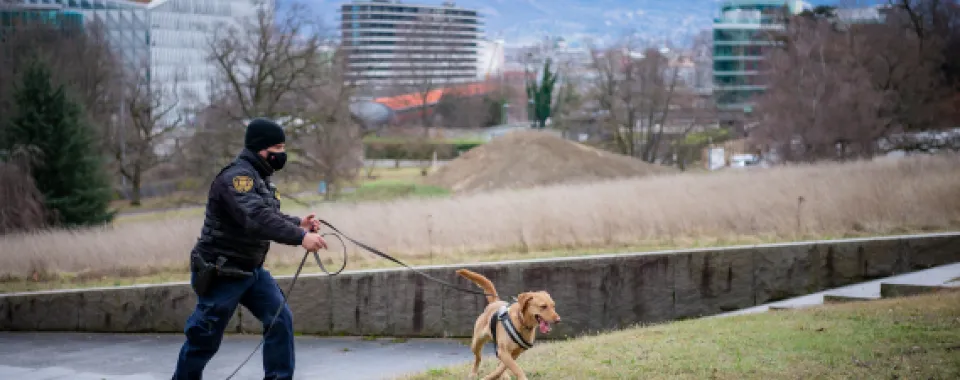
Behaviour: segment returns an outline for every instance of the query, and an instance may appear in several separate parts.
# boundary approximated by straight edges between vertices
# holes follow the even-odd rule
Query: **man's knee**
[[[188,319],[184,331],[190,346],[195,349],[206,350],[215,350],[219,347],[225,327],[231,316],[231,309],[223,305],[219,305],[210,303],[198,303],[195,311]]]
[[[285,330],[291,330],[293,325],[293,314],[288,305],[285,302],[280,309],[278,314],[276,309],[272,310],[268,316],[262,322],[265,328],[268,326],[273,325],[272,330],[279,330],[281,327]]]

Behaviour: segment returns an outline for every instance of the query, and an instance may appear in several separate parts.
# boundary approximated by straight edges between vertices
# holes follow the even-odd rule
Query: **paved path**
[[[182,339],[182,335],[54,333],[5,333],[0,333],[0,379],[31,380],[170,380]],[[365,341],[358,338],[327,338],[297,337],[297,368],[296,379],[390,379],[406,373],[423,371],[430,368],[466,362],[473,359],[469,348],[457,341],[434,339],[414,339],[404,342],[393,342],[388,339]],[[233,336],[227,335],[218,353],[207,367],[205,379],[225,379],[249,354],[260,341],[256,336]],[[234,378],[238,380],[262,379],[261,348]]]

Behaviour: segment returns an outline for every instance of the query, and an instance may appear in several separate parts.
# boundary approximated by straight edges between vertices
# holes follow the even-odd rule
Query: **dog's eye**
[[[547,308],[547,305],[541,305],[541,309],[544,310],[548,309]]]

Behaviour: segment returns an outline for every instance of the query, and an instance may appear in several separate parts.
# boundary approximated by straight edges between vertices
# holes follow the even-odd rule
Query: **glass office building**
[[[85,25],[96,20],[102,24],[108,41],[122,58],[129,68],[134,69],[149,61],[148,47],[149,33],[146,8],[143,4],[122,0],[13,0],[6,3],[2,10],[4,14],[3,22],[15,28],[15,21],[36,20],[56,21],[60,26],[64,23],[81,23]]]
[[[807,3],[800,1],[768,0],[729,0],[723,2],[719,17],[715,19],[713,27],[713,64],[714,94],[717,105],[721,110],[750,112],[753,103],[751,99],[766,88],[765,83],[760,71],[764,55],[771,45],[767,32],[784,29],[783,19],[784,15],[797,14],[811,7]]]
[[[23,5],[19,5],[15,7],[0,7],[0,35],[7,31],[12,31],[19,25],[27,23],[40,23],[65,29],[82,28],[83,22],[83,15],[79,12],[68,10],[64,10],[60,7],[56,6],[49,6],[35,5],[31,6]]]
[[[127,69],[145,76],[156,86],[165,86],[168,91],[175,82],[180,93],[179,107],[192,107],[209,100],[210,90],[210,81],[216,74],[216,67],[208,60],[210,39],[225,31],[224,25],[239,26],[240,19],[251,18],[254,22],[258,9],[266,8],[273,9],[274,0],[19,0],[13,0],[0,10],[0,25],[14,27],[15,23],[25,19],[60,20],[85,24],[96,21],[102,24],[108,41],[117,54],[122,58]]]

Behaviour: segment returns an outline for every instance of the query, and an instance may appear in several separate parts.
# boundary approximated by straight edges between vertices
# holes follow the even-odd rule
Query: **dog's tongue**
[[[544,334],[548,333],[551,329],[551,328],[548,323],[544,320],[540,320],[539,323],[539,328],[540,332]]]

